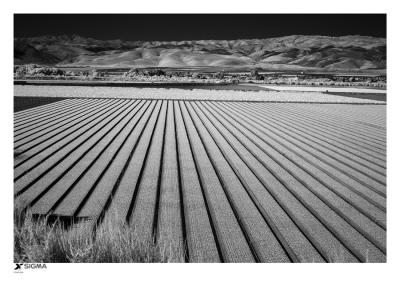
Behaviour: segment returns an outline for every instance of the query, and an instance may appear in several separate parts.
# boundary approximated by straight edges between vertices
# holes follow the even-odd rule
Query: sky
[[[160,41],[218,39],[238,39],[267,38],[291,35],[325,35],[329,36],[362,35],[380,37],[386,37],[386,14],[380,14],[81,14],[80,14],[14,14],[14,37],[30,37],[46,35],[69,35],[76,34],[81,36],[99,39],[116,39],[136,41]]]

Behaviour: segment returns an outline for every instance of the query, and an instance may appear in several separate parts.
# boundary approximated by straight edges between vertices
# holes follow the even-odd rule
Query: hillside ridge
[[[356,35],[335,37],[298,35],[261,39],[213,40],[154,41],[124,41],[119,39],[111,40],[101,40],[74,35],[62,35],[60,36],[44,36],[14,39],[14,64],[38,64],[64,66],[81,66],[127,68],[136,67],[170,67],[174,68],[195,67],[259,68],[270,69],[296,69],[357,70],[386,69],[386,39]]]

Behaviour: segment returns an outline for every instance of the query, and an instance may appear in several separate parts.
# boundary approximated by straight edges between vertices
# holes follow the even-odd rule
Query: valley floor
[[[386,104],[386,95],[379,93],[361,93],[341,92],[337,89],[338,93],[325,93],[318,91],[282,91],[268,90],[268,86],[257,85],[257,90],[252,91],[241,89],[234,90],[230,89],[217,89],[186,89],[178,87],[165,88],[156,86],[143,88],[139,87],[83,86],[51,85],[14,85],[14,97],[45,97],[68,98],[109,98],[132,99],[158,99],[181,100],[222,101],[274,102],[299,103],[315,103],[372,104]]]
[[[72,97],[82,96],[95,98],[69,98],[14,113],[14,193],[16,206],[27,208],[32,215],[58,217],[67,222],[83,222],[97,231],[111,220],[134,227],[140,240],[161,242],[168,239],[188,262],[386,262],[386,106],[379,101],[304,93],[259,94],[217,91],[219,96],[206,90],[201,91],[146,89],[141,90],[102,88],[15,86],[15,93],[31,96],[57,96],[70,92]],[[292,102],[309,102],[328,101],[332,104],[308,103],[279,103],[283,97]],[[363,103],[357,106],[334,103]]]

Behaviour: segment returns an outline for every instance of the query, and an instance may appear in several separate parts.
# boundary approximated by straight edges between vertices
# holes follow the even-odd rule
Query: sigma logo
[[[15,272],[21,272],[24,270],[30,270],[43,269],[47,269],[47,267],[45,263],[15,263],[14,273]]]

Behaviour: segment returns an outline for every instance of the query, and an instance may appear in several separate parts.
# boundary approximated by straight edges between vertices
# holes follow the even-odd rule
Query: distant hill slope
[[[278,69],[312,69],[347,70],[386,69],[386,39],[362,36],[347,36],[337,37],[297,35],[265,39],[219,40],[202,40],[162,42],[158,41],[150,42],[132,42],[117,40],[98,40],[75,35],[71,36],[46,36],[30,38],[14,38],[14,64],[26,64],[30,63],[54,65],[110,67],[195,67],[210,66],[231,68],[236,67],[256,67]]]

